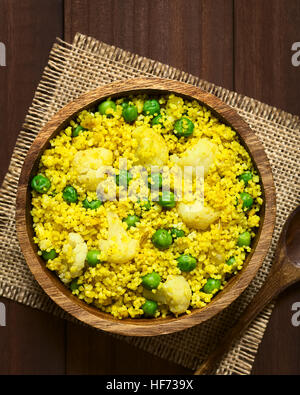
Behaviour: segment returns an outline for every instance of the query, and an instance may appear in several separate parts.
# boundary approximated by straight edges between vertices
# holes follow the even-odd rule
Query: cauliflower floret
[[[207,138],[200,138],[196,144],[189,148],[185,150],[181,156],[173,155],[169,158],[172,162],[183,168],[186,166],[190,166],[194,168],[197,167],[203,166],[204,170],[204,176],[207,174],[211,166],[214,162],[217,151],[217,145]]]
[[[85,262],[88,250],[87,246],[83,239],[79,234],[75,233],[69,233],[67,241],[64,245],[62,250],[63,254],[66,258],[66,265],[65,269],[59,276],[64,283],[67,283],[71,281],[71,279],[78,277],[82,274],[82,269],[84,268]]]
[[[108,240],[102,240],[104,239],[99,240],[99,245],[101,252],[105,255],[105,260],[109,261],[113,263],[125,263],[133,259],[138,252],[139,244],[138,240],[133,239],[129,237],[127,233],[123,227],[121,221],[116,213],[109,211],[107,212],[108,230]]]
[[[76,152],[73,162],[73,168],[78,174],[77,178],[79,183],[84,185],[87,189],[91,191],[95,191],[99,183],[104,180],[107,167],[111,166],[113,162],[113,154],[109,149],[101,148],[92,148]]]
[[[145,128],[144,125],[136,128],[133,132],[132,136],[137,140],[138,146],[135,153],[139,164],[145,167],[154,166],[163,167],[168,161],[168,157],[169,153],[167,145],[163,137],[157,132],[150,128]]]
[[[185,312],[188,308],[190,304],[192,293],[189,285],[187,281],[183,276],[179,275],[169,275],[165,283],[154,293],[150,291],[145,290],[144,295],[145,297],[156,301],[160,303],[168,305],[171,312],[177,315]]]
[[[200,230],[205,230],[214,222],[219,218],[219,213],[215,211],[210,207],[205,207],[200,201],[196,201],[191,203],[187,203],[179,202],[177,206],[177,210],[182,219],[187,226]]]

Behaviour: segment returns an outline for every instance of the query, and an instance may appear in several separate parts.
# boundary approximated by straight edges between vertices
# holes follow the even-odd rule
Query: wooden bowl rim
[[[235,110],[215,96],[195,86],[177,81],[160,78],[136,78],[114,82],[97,88],[82,95],[58,111],[47,123],[38,134],[31,146],[25,159],[19,181],[16,208],[16,223],[18,239],[25,259],[33,275],[47,295],[60,307],[76,318],[98,329],[129,336],[149,336],[166,334],[183,330],[206,321],[224,309],[242,293],[252,280],[262,264],[270,245],[275,224],[276,205],[275,200],[275,189],[270,165],[261,142],[243,119],[239,116]],[[239,136],[241,141],[245,144],[260,175],[264,193],[264,213],[256,239],[256,243],[246,261],[242,270],[229,281],[221,292],[204,308],[192,310],[191,314],[180,316],[176,318],[138,319],[129,319],[119,320],[81,301],[70,292],[51,271],[45,268],[45,264],[37,254],[29,230],[29,219],[30,215],[27,205],[31,198],[29,184],[31,174],[33,169],[51,138],[59,132],[73,116],[85,108],[91,107],[96,103],[108,97],[120,97],[125,95],[151,91],[162,93],[172,92],[200,102],[213,111],[223,121],[235,129]]]

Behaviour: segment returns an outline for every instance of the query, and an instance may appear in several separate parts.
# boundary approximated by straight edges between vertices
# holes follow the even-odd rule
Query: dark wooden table
[[[85,33],[105,42],[172,65],[202,78],[296,114],[300,113],[300,67],[292,66],[292,44],[300,40],[300,0],[86,0],[0,0],[0,41],[6,45],[6,67],[0,67],[0,182],[6,173],[15,142],[53,42],[57,36],[70,42],[77,31]],[[96,334],[93,330],[69,323],[47,314],[0,297],[6,308],[7,327],[0,327],[0,374],[7,374],[127,374],[168,374],[191,373],[191,371],[134,348],[105,334]],[[252,374],[300,374],[300,327],[293,327],[291,323],[291,305],[300,300],[299,289],[297,285],[288,290],[279,298],[255,361]]]

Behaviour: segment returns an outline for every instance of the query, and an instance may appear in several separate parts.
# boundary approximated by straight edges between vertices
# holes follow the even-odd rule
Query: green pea
[[[197,259],[192,256],[187,254],[184,254],[177,258],[178,264],[179,269],[184,272],[189,272],[195,269],[197,264]]]
[[[74,129],[73,127],[72,133],[72,137],[76,137],[81,133],[79,132],[84,131],[88,130],[86,129],[80,125],[76,126]]]
[[[45,251],[47,250],[42,251],[42,256],[45,261],[52,260],[56,258],[57,256],[57,254],[55,250],[53,249],[49,250],[51,251]]]
[[[242,207],[248,209],[250,209],[253,203],[253,199],[251,195],[245,192],[241,192],[243,193],[240,193],[240,197],[242,201]]]
[[[154,99],[150,100],[148,100],[144,103],[143,110],[143,114],[146,115],[152,115],[159,114],[160,112],[160,105],[158,101]]]
[[[214,290],[218,290],[219,289],[221,285],[221,281],[213,278],[209,278],[206,283],[202,289],[202,291],[208,294],[211,294]]]
[[[101,262],[99,258],[100,254],[100,251],[98,250],[91,250],[87,252],[86,260],[89,266],[94,267],[99,263]]]
[[[84,208],[87,209],[95,210],[101,206],[102,204],[101,200],[94,200],[90,201],[87,199],[85,199],[82,203]]]
[[[158,204],[165,208],[166,208],[170,209],[175,207],[176,204],[175,197],[174,193],[170,191],[163,191],[160,195],[159,197]]]
[[[37,174],[39,175],[34,176],[31,182],[31,187],[37,192],[42,194],[47,192],[50,188],[51,187],[51,183],[49,179],[45,176],[41,174]]]
[[[121,103],[122,108],[124,109],[128,107],[129,103],[125,101]]]
[[[79,286],[78,282],[78,278],[74,279],[73,279],[70,284],[70,289],[73,291],[77,290]]]
[[[155,314],[158,308],[158,306],[156,302],[152,300],[146,300],[146,301],[142,306],[142,310],[144,311],[144,315],[147,317],[153,317]]]
[[[253,174],[249,171],[247,171],[245,172],[239,176],[239,180],[244,181],[245,185],[247,185],[249,181],[253,178]]]
[[[163,122],[163,118],[161,114],[160,114],[156,116],[151,120],[151,124],[152,126],[159,125],[163,128],[164,128],[164,126],[162,122]]]
[[[232,266],[235,262],[235,257],[230,257],[226,262],[226,263],[228,266]]]
[[[116,184],[119,186],[128,187],[129,184],[133,177],[132,176],[130,172],[126,170],[122,169],[121,168],[118,175],[116,175]]]
[[[151,174],[148,178],[148,184],[149,188],[151,188],[156,191],[162,188],[162,174],[158,172],[156,173],[151,173]]]
[[[134,215],[128,215],[128,217],[124,218],[122,221],[126,223],[128,228],[129,229],[134,226],[135,227],[137,222],[141,221],[140,220],[140,218],[138,216]]]
[[[246,232],[241,233],[238,238],[237,244],[239,247],[246,246],[250,246],[251,242],[251,237],[250,233],[246,231]]]
[[[183,230],[176,228],[171,228],[170,231],[170,233],[173,238],[174,239],[178,238],[183,237],[185,236],[185,232]]]
[[[63,191],[63,199],[68,203],[75,203],[78,201],[78,197],[77,192],[75,188],[71,186],[66,186]]]
[[[160,275],[158,273],[154,272],[152,272],[142,277],[142,283],[143,287],[149,290],[156,289],[160,283],[161,279]]]
[[[164,250],[166,249],[172,244],[173,240],[171,235],[167,230],[163,229],[159,229],[153,234],[152,238],[152,242],[156,248],[157,248],[160,250]]]
[[[174,134],[178,137],[186,137],[190,136],[193,132],[194,128],[194,126],[193,122],[189,119],[185,117],[183,117],[181,118],[175,122],[174,127]]]
[[[151,208],[151,201],[150,203],[149,199],[145,200],[138,200],[138,202],[140,205],[141,209],[145,211],[149,211]]]
[[[99,113],[102,115],[106,115],[107,111],[107,110],[112,109],[114,112],[116,109],[116,105],[113,101],[109,100],[106,100],[99,104],[98,109]],[[111,117],[111,114],[107,114],[110,115]]]
[[[138,115],[137,107],[133,105],[128,105],[127,107],[123,108],[122,115],[125,121],[129,123],[133,122],[137,119]]]

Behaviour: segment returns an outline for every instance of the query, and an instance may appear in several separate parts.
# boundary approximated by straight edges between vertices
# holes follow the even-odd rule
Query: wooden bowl
[[[124,335],[137,336],[149,336],[165,334],[183,330],[206,321],[224,309],[240,295],[253,279],[264,259],[270,245],[275,221],[275,190],[270,166],[262,145],[254,133],[235,111],[216,97],[194,86],[175,81],[155,78],[139,78],[109,84],[98,88],[83,95],[63,108],[48,122],[35,139],[24,162],[18,188],[16,214],[17,232],[22,251],[32,274],[49,297],[63,309],[78,319],[96,328]],[[253,242],[253,249],[245,261],[243,269],[227,283],[223,290],[217,294],[209,304],[203,308],[192,310],[191,314],[181,316],[177,318],[173,317],[152,319],[129,319],[119,320],[80,300],[70,292],[54,273],[47,269],[44,262],[37,254],[37,246],[33,241],[33,234],[32,221],[30,213],[31,203],[30,181],[32,176],[36,174],[40,157],[49,144],[49,140],[69,124],[70,120],[81,110],[94,106],[100,101],[108,97],[119,97],[143,92],[150,94],[161,94],[172,92],[189,99],[196,99],[210,109],[220,120],[233,128],[238,134],[242,143],[250,154],[260,176],[264,202],[261,212],[261,221],[259,231]]]

